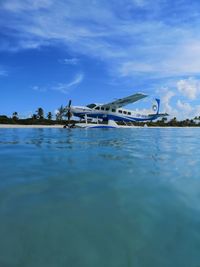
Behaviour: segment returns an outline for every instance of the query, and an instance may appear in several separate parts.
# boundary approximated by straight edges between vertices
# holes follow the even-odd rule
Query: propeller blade
[[[68,122],[69,122],[72,115],[70,111],[68,111],[67,114]]]
[[[72,117],[71,109],[71,105],[72,101],[70,100],[69,99],[67,110],[67,114],[68,124],[69,126],[71,115]]]

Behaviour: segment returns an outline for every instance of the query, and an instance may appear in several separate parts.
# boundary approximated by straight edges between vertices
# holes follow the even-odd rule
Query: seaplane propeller
[[[71,109],[71,105],[72,101],[70,99],[67,107],[67,115],[66,113],[68,121],[68,126],[70,122],[70,118],[72,117]]]

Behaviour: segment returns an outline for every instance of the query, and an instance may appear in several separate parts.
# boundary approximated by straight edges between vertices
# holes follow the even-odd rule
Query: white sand
[[[63,128],[64,125],[20,125],[4,124],[0,124],[0,128]]]

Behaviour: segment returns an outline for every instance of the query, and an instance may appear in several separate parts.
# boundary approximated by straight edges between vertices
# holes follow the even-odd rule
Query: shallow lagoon
[[[63,129],[0,129],[0,267],[59,267],[63,266],[78,267],[166,267],[200,267],[200,144],[199,140],[200,129],[181,128],[161,129],[140,128],[136,129],[103,129],[83,130],[75,129],[71,130]]]

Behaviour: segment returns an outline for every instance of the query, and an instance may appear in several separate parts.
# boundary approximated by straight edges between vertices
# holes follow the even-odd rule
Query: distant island
[[[58,109],[54,119],[52,112],[45,113],[43,108],[38,108],[35,114],[28,118],[19,118],[18,112],[14,111],[11,117],[9,117],[5,115],[0,115],[0,124],[21,125],[54,125],[67,125],[68,123],[73,124],[77,121],[73,120],[68,121],[66,109],[62,106]],[[132,122],[131,124],[137,126],[146,126],[144,125],[151,127],[200,127],[200,115],[198,118],[197,116],[192,119],[179,120],[175,117],[169,120],[168,121],[165,117],[160,120],[149,122]],[[119,122],[119,124],[123,124],[123,122]],[[127,123],[128,126],[130,123]]]

